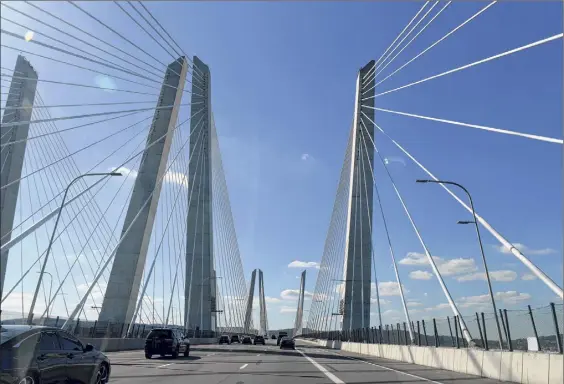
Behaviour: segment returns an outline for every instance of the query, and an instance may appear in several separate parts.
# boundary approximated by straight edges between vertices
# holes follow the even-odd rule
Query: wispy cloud
[[[516,291],[508,291],[504,292],[496,292],[494,296],[496,300],[500,300],[506,304],[516,304],[530,299],[531,295],[527,293],[520,293]],[[491,300],[489,294],[484,294],[482,295],[471,296],[463,297],[457,299],[459,306],[463,308],[475,306],[484,306],[490,303]]]
[[[284,290],[280,293],[280,297],[284,300],[298,300],[299,294],[299,290],[297,289],[287,289],[285,290]],[[314,295],[311,292],[305,291],[304,292],[304,298],[310,298]]]
[[[297,307],[284,306],[280,308],[280,313],[282,314],[289,313],[293,313],[297,312]]]
[[[556,253],[556,250],[549,248],[532,248],[521,243],[513,243],[514,246],[525,255],[546,255]],[[503,254],[511,254],[511,249],[501,245],[494,245],[493,247]]]
[[[405,168],[406,164],[405,159],[401,157],[397,156],[395,156],[385,157],[384,161],[386,165],[391,165],[389,164],[395,163],[403,165]]]
[[[288,264],[288,268],[314,268],[319,269],[320,267],[320,263],[316,262],[311,262],[295,260]]]
[[[433,256],[433,259],[438,268],[440,273],[445,276],[450,276],[473,272],[477,270],[474,259],[470,258],[464,258],[444,259],[438,256]],[[425,254],[416,252],[409,252],[404,258],[399,261],[400,264],[410,266],[416,266],[429,265],[428,257]]]
[[[400,291],[399,286],[397,282],[389,281],[387,282],[381,282],[378,284],[379,294],[381,297],[394,296],[400,296]],[[374,293],[372,296],[375,296],[375,283],[372,283],[371,285]],[[404,294],[409,292],[402,283],[402,289],[403,287]]]
[[[305,153],[301,155],[301,160],[304,161],[312,160],[313,158],[310,154],[306,153]]]
[[[525,281],[529,281],[537,279],[537,276],[533,274],[529,273],[526,273],[521,276],[521,279]]]
[[[507,282],[514,281],[517,277],[517,273],[513,271],[509,270],[500,270],[498,271],[490,271],[489,274],[491,280],[499,282]],[[479,273],[474,273],[460,276],[455,279],[460,282],[481,280],[486,281],[486,272],[477,272]]]
[[[188,187],[188,176],[180,172],[170,171],[170,170],[164,175],[163,182],[176,184],[182,186],[186,188]],[[135,179],[138,175],[138,170],[132,169],[125,167],[120,167],[116,169],[113,167],[109,167],[108,171],[116,172],[120,172],[124,176],[128,178]]]

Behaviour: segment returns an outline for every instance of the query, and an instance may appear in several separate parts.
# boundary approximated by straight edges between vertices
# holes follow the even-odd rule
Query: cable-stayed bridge
[[[13,319],[30,324],[54,324],[84,337],[101,338],[143,337],[151,327],[170,326],[198,339],[213,338],[222,333],[267,334],[269,330],[263,270],[258,269],[259,324],[252,317],[256,268],[247,283],[229,196],[213,106],[212,63],[188,54],[151,11],[149,3],[120,1],[109,5],[137,30],[138,36],[127,35],[121,25],[107,23],[96,8],[72,2],[60,5],[90,21],[86,26],[39,2],[2,3],[2,22],[1,227],[1,295],[3,320]],[[357,73],[351,126],[320,266],[309,309],[304,309],[306,284],[305,271],[301,276],[293,335],[340,342],[391,343],[391,334],[382,318],[378,279],[380,265],[374,252],[374,233],[383,229],[403,311],[397,326],[397,344],[420,344],[422,331],[408,306],[398,266],[397,244],[386,217],[390,204],[400,204],[424,252],[420,263],[429,265],[450,311],[449,328],[460,334],[462,345],[487,349],[486,325],[462,312],[424,235],[411,210],[412,203],[396,183],[378,146],[387,139],[421,171],[421,182],[437,186],[414,184],[414,188],[435,188],[470,214],[464,224],[475,226],[477,236],[490,236],[547,287],[545,291],[562,299],[562,284],[551,279],[517,243],[512,243],[478,206],[474,207],[470,192],[454,180],[442,180],[386,128],[378,124],[378,115],[390,114],[506,136],[508,140],[530,140],[550,151],[562,151],[563,138],[513,131],[509,129],[379,107],[379,98],[420,84],[529,50],[562,42],[563,33],[541,38],[394,88],[384,88],[383,83],[490,10],[497,2],[487,3],[411,59],[396,67],[389,65],[453,3],[425,2],[382,54],[362,66]],[[495,326],[488,326],[489,336],[503,350],[511,350],[507,315],[498,314],[499,297],[491,288],[486,257],[482,256]],[[552,306],[558,345],[562,328],[562,303]],[[385,182],[391,184],[398,202],[383,201],[379,188]],[[158,46],[159,56],[146,45]],[[95,85],[83,79],[95,77]]]

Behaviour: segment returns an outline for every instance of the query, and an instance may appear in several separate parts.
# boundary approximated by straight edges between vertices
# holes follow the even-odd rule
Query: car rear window
[[[149,333],[148,338],[171,338],[172,336],[172,332],[169,330],[153,330]]]

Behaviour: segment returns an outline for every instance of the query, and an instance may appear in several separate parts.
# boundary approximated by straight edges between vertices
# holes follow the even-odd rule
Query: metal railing
[[[498,314],[479,312],[464,316],[465,323],[473,337],[471,347],[487,350],[493,349],[535,351],[563,353],[563,322],[564,318],[563,305],[551,303],[549,305],[533,309],[529,306],[522,310],[514,310],[500,309]],[[413,321],[410,325],[402,322],[374,327],[338,331],[312,332],[304,333],[299,337],[351,342],[384,344],[407,345],[464,348],[468,348],[468,344],[462,335],[458,317],[448,317],[444,318],[432,318]],[[497,315],[502,328],[502,336],[503,340],[499,341],[495,319]],[[410,339],[409,328],[411,327],[414,340]]]

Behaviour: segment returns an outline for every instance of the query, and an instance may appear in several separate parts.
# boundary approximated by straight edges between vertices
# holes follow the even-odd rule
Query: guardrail
[[[552,352],[563,353],[562,321],[564,316],[562,304],[549,303],[549,305],[533,309],[529,306],[526,310],[500,310],[500,314],[486,313],[482,312],[464,316],[465,323],[473,337],[473,347],[488,350],[493,349]],[[408,345],[465,348],[469,347],[460,330],[458,317],[433,318],[411,322],[411,329],[414,336],[414,341],[409,336],[409,326],[405,323],[388,324],[377,327],[370,327],[339,331],[311,332],[303,334],[300,337],[335,341],[377,344]],[[499,319],[502,336],[501,344],[498,335],[495,317]]]

